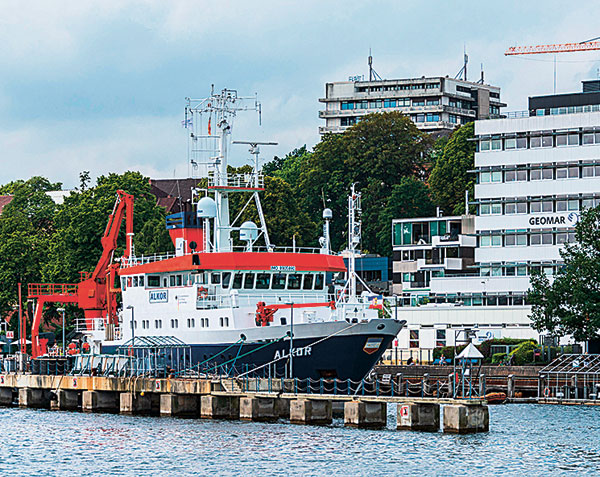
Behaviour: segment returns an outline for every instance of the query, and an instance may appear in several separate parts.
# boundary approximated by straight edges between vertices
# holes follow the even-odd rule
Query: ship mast
[[[356,299],[356,290],[357,292],[356,281],[357,277],[356,272],[356,265],[355,260],[357,249],[361,239],[361,216],[362,212],[361,205],[361,193],[355,191],[355,184],[352,184],[351,194],[348,198],[348,209],[349,213],[348,228],[348,249],[349,253],[348,264],[348,272],[349,300]]]
[[[234,176],[229,175],[227,171],[228,159],[233,123],[237,113],[243,111],[254,111],[258,112],[260,122],[261,106],[256,97],[242,97],[238,95],[236,90],[224,89],[220,92],[216,93],[213,86],[209,98],[199,99],[186,98],[187,102],[185,113],[184,127],[191,129],[188,151],[190,163],[195,171],[200,168],[199,177],[208,177],[208,189],[215,194],[216,216],[214,220],[214,252],[221,252],[233,251],[231,230],[237,229],[230,223],[229,196],[230,192],[240,192],[252,190],[262,190],[257,170],[254,171],[253,178],[246,180],[238,175]],[[204,133],[203,118],[207,118],[206,128],[207,134]],[[216,135],[211,134],[214,126],[218,130]]]

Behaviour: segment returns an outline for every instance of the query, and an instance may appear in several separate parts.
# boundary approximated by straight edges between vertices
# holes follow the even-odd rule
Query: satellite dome
[[[197,206],[197,217],[205,219],[215,218],[217,214],[216,205],[215,201],[211,197],[205,196],[198,201]]]
[[[255,241],[258,236],[258,228],[256,224],[250,221],[246,221],[241,225],[240,230],[240,240],[245,241]]]
[[[323,219],[332,219],[333,213],[332,215],[332,210],[328,208],[327,208],[323,210]]]

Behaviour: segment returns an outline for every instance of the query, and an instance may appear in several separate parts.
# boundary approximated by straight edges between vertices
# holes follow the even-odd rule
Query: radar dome
[[[197,217],[205,219],[215,218],[217,214],[216,205],[215,201],[211,197],[205,196],[198,201],[197,206]]]
[[[323,210],[323,219],[332,219],[333,213],[332,215],[332,210],[328,208],[327,208]]]
[[[245,241],[255,241],[258,236],[258,228],[256,224],[250,221],[246,221],[241,225],[240,230],[240,240]]]

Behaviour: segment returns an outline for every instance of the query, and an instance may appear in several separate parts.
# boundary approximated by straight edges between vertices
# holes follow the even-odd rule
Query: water
[[[199,420],[50,411],[10,408],[0,408],[0,475],[258,475],[500,475],[597,475],[600,471],[600,407],[522,405],[490,406],[490,433],[461,436],[394,430],[395,406],[390,406],[388,430],[373,431],[344,428],[342,420],[335,420],[333,426],[321,427],[271,423]]]

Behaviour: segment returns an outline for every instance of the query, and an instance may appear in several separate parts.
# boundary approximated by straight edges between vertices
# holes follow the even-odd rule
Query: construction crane
[[[556,53],[563,53],[589,51],[600,50],[600,41],[595,41],[600,39],[600,37],[597,37],[578,43],[553,44],[530,46],[517,46],[511,47],[503,54],[506,56],[510,56],[534,54],[554,54],[554,92],[556,95]]]
[[[587,51],[600,50],[600,41],[594,41],[600,39],[600,36],[586,41],[578,43],[553,44],[532,46],[517,46],[511,47],[503,54],[506,56],[517,55],[536,54],[561,53]]]
[[[41,323],[43,308],[46,303],[70,303],[77,304],[84,312],[86,327],[91,330],[96,320],[103,320],[108,335],[118,322],[117,309],[117,294],[122,290],[114,287],[116,273],[121,264],[114,261],[114,255],[117,245],[117,241],[123,219],[126,218],[126,245],[121,263],[127,261],[133,254],[133,214],[134,196],[118,189],[114,207],[101,240],[102,254],[92,273],[80,272],[81,280],[78,284],[55,283],[49,284],[32,283],[28,285],[28,298],[36,301],[35,310],[31,333],[32,357],[35,358],[45,353],[45,343],[39,339],[39,328]]]

